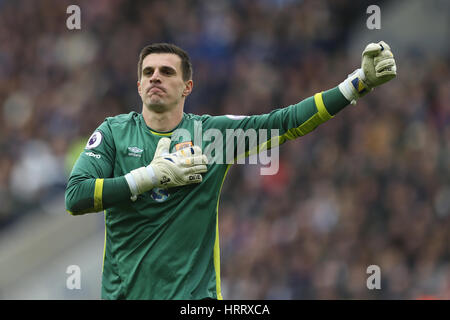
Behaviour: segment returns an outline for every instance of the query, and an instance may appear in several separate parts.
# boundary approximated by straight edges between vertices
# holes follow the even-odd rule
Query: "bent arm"
[[[66,210],[73,215],[79,215],[94,212],[99,212],[119,203],[130,199],[131,192],[124,176],[113,177],[113,171],[115,155],[115,147],[110,128],[106,120],[97,129],[90,138],[84,150],[80,155],[73,168],[69,178],[65,193],[65,202]]]
[[[129,201],[131,194],[129,187],[124,176],[113,178],[92,178],[73,175],[69,180],[65,195],[65,205],[68,212],[73,215],[79,215],[102,211],[124,201]]]

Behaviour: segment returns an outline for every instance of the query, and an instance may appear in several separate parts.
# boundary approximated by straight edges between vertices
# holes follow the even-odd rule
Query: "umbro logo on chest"
[[[137,157],[141,157],[144,150],[137,147],[128,147],[127,150],[128,151],[127,154],[128,156]]]

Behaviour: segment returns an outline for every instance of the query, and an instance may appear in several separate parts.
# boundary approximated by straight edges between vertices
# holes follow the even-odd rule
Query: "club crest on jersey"
[[[169,196],[169,193],[167,189],[155,188],[151,190],[151,198],[157,202],[163,202],[167,200]]]
[[[193,145],[192,141],[185,141],[187,142],[182,142],[175,145],[176,152],[177,151],[183,149],[183,148],[192,147]]]
[[[102,141],[102,135],[100,131],[97,131],[93,133],[89,139],[85,147],[85,149],[92,149],[98,146],[99,146]]]

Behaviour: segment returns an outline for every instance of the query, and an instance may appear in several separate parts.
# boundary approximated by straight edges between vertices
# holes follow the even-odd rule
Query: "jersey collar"
[[[149,127],[146,123],[141,112],[139,115],[140,121],[142,126],[143,126],[153,135],[164,137],[170,137],[176,129],[177,129],[181,126],[185,119],[186,115],[183,111],[183,115],[182,119],[176,127],[170,131],[165,132],[159,131],[157,131]]]

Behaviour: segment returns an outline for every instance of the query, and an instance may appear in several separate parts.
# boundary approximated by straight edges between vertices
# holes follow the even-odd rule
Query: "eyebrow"
[[[158,68],[162,69],[160,70],[170,71],[174,73],[176,73],[176,69],[170,66],[164,65]],[[149,66],[148,66],[144,68],[142,72],[145,73],[147,71],[153,70],[156,68]]]

